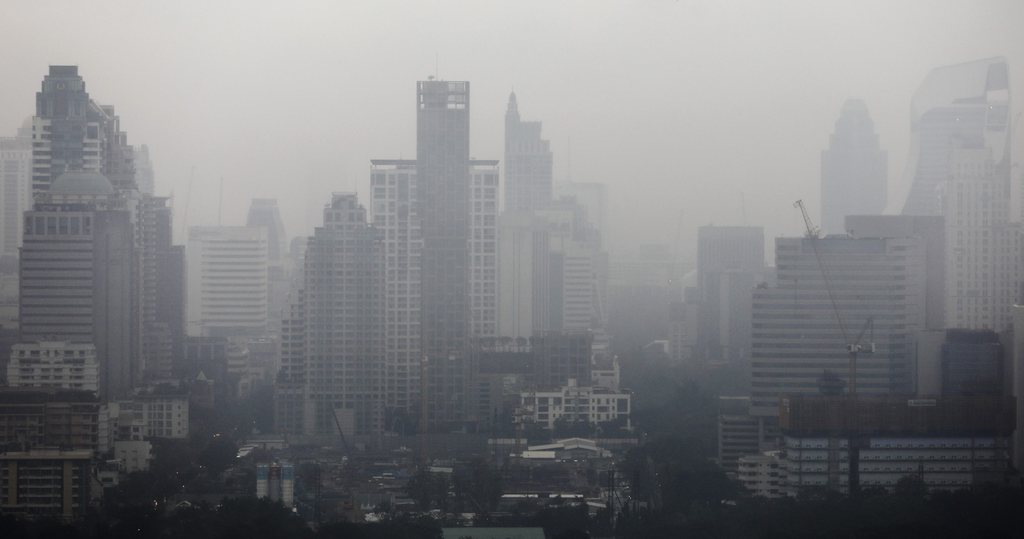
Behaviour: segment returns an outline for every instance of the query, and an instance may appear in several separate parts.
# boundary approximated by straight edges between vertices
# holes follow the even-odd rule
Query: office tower
[[[0,271],[11,272],[22,240],[23,212],[31,208],[32,200],[31,182],[32,174],[32,142],[31,119],[18,129],[15,137],[0,137]]]
[[[416,163],[411,160],[371,160],[372,223],[379,232],[385,256],[385,370],[386,405],[389,410],[409,411],[415,408],[420,390],[420,261],[422,244],[418,214]]]
[[[296,436],[302,435],[306,428],[306,418],[312,415],[307,413],[306,384],[306,309],[304,292],[301,287],[295,289],[289,300],[289,309],[282,321],[281,331],[280,368],[274,387],[274,425],[276,434]]]
[[[606,307],[608,272],[608,256],[600,247],[600,233],[589,222],[585,208],[574,199],[564,198],[536,212],[537,217],[547,222],[549,252],[548,301],[547,330],[560,331],[583,330],[604,331],[607,323],[607,311]]]
[[[887,197],[887,153],[880,148],[878,137],[865,103],[857,98],[845,101],[830,140],[829,148],[821,153],[822,227],[827,234],[840,234],[844,232],[844,216],[856,214],[881,214],[885,209]]]
[[[469,277],[469,290],[470,310],[469,333],[472,339],[496,337],[498,333],[498,269],[497,264],[498,248],[497,227],[498,205],[498,160],[472,160],[469,165],[471,191],[470,198]]]
[[[309,242],[305,266],[306,376],[307,394],[311,407],[311,430],[308,435],[335,436],[339,427],[347,436],[366,436],[382,433],[384,417],[384,257],[377,230],[368,224],[365,208],[359,204],[355,194],[333,194],[330,205],[324,209],[324,224],[316,229]]]
[[[953,150],[960,148],[989,148],[994,176],[1008,180],[1010,172],[1010,129],[1011,121],[1009,80],[1007,62],[1002,58],[989,58],[935,69],[930,72],[913,96],[911,107],[911,150],[906,180],[911,186],[902,213],[906,215],[942,215],[942,199],[943,187],[952,169]]]
[[[757,454],[760,450],[764,439],[764,419],[751,415],[751,398],[746,396],[718,396],[717,428],[718,434],[718,463],[726,472],[737,472],[739,459],[744,456]]]
[[[550,252],[548,222],[531,212],[506,210],[499,219],[499,315],[498,334],[503,337],[527,338],[550,327],[549,316],[551,310],[549,306]]]
[[[925,324],[925,242],[918,237],[870,239],[830,238],[776,238],[777,285],[755,288],[753,295],[751,374],[752,414],[770,417],[778,415],[779,397],[784,395],[842,391],[842,386],[849,387],[849,364],[848,345],[861,344],[867,349],[857,357],[856,390],[858,395],[897,393],[910,393],[913,381],[913,338]]]
[[[697,277],[699,300],[699,317],[697,355],[705,360],[714,361],[742,361],[749,357],[752,290],[765,279],[764,251],[764,233],[762,227],[730,226],[705,226],[698,229]]]
[[[1011,323],[1010,306],[1020,301],[1020,287],[1024,272],[1019,259],[1022,253],[1019,243],[1024,232],[1020,225],[1010,223],[1010,186],[1008,175],[1003,174],[993,156],[992,147],[955,148],[949,152],[949,179],[945,182],[941,206],[946,226],[946,303],[947,309],[946,326],[956,328],[1005,330]]]
[[[268,256],[267,233],[264,228],[226,226],[222,227],[190,227],[187,248],[187,335],[192,336],[222,336],[261,335],[267,330],[268,312]]]
[[[469,83],[430,80],[417,82],[417,178],[418,214],[423,245],[421,257],[421,334],[423,354],[443,356],[463,351],[470,328],[470,304],[468,284],[470,280],[470,255],[468,251],[470,237],[469,118],[470,104]]]
[[[135,178],[138,189],[142,194],[151,196],[155,194],[155,175],[152,161],[150,155],[148,145],[144,145],[132,147],[135,171]]]
[[[851,215],[846,218],[845,228],[851,236],[858,238],[897,238],[918,237],[924,241],[925,253],[925,262],[924,266],[926,291],[925,295],[926,311],[925,328],[929,330],[942,330],[947,327],[945,318],[946,290],[946,227],[944,218],[940,216],[880,215]]]
[[[116,189],[134,189],[134,174],[133,153],[119,124],[119,120],[112,107],[100,106],[91,100],[76,66],[50,66],[49,73],[42,82],[41,91],[36,94],[36,114],[33,119],[33,157],[32,188],[34,194],[46,192],[51,183],[67,171],[95,172],[104,174]]]
[[[509,97],[508,107],[505,117],[505,202],[504,206],[506,211],[529,211],[543,206],[552,200],[552,173],[553,161],[549,142],[541,137],[541,121],[524,121],[520,119],[516,95],[513,91]]]
[[[64,174],[50,185],[48,191],[37,195],[36,207],[25,214],[25,232],[20,261],[20,290],[21,342],[29,342],[55,339],[94,344],[100,361],[100,394],[106,399],[118,397],[127,393],[138,376],[141,334],[138,311],[136,226],[126,199],[116,194],[112,185],[104,176],[96,173],[71,172]]]

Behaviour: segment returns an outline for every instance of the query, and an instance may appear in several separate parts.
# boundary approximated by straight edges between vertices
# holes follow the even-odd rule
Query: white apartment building
[[[268,314],[268,255],[267,232],[264,227],[221,226],[217,227],[190,227],[187,248],[187,335],[192,336],[229,336],[262,334],[267,330]]]
[[[11,357],[7,367],[7,376],[8,384],[13,387],[49,387],[90,391],[99,391],[99,369],[96,348],[92,343],[76,343],[60,341],[40,341],[42,342],[16,344],[12,348]]]
[[[525,391],[520,393],[520,404],[524,419],[539,424],[548,429],[553,429],[556,423],[561,420],[571,423],[582,422],[596,424],[624,419],[626,428],[630,428],[631,394],[623,391],[615,391],[600,387],[578,386],[575,379],[570,379],[568,384],[557,389],[540,391]]]
[[[786,474],[785,469],[782,465],[782,451],[769,451],[761,454],[744,456],[739,458],[737,476],[739,482],[751,495],[768,498],[778,498],[786,495]]]
[[[498,194],[499,175],[497,161],[472,161],[470,168],[470,237],[469,241],[470,297],[470,338],[498,337],[498,279],[497,256],[498,245],[497,234]]]

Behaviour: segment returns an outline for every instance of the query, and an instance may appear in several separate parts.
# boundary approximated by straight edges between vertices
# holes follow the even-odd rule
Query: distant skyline
[[[792,2],[766,4],[751,0],[724,5],[709,1],[475,3],[471,1],[331,3],[240,2],[143,4],[126,1],[40,3],[17,0],[7,2],[0,26],[0,44],[7,53],[0,82],[0,135],[11,136],[34,109],[35,94],[50,64],[77,64],[94,101],[115,106],[132,145],[148,144],[159,194],[174,193],[176,218],[182,220],[187,194],[189,225],[216,224],[219,181],[224,178],[224,224],[243,224],[251,198],[279,198],[288,237],[310,234],[333,191],[357,191],[368,201],[370,158],[415,157],[415,82],[431,76],[472,82],[474,91],[471,125],[473,158],[502,159],[506,97],[514,89],[529,119],[542,121],[553,151],[556,182],[571,178],[609,185],[610,248],[621,253],[637,243],[671,243],[678,235],[693,260],[698,225],[765,225],[766,237],[800,234],[803,225],[791,201],[802,197],[817,216],[820,197],[819,159],[844,100],[857,97],[867,104],[889,161],[889,212],[898,211],[904,202],[911,96],[933,67],[1004,55],[1009,62],[1014,117],[1024,109],[1019,85],[1024,83],[1023,3],[1011,1]],[[1022,134],[1018,132],[1014,149],[1020,161]]]

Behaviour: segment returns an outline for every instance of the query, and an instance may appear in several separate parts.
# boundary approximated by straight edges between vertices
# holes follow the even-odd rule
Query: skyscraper
[[[698,322],[696,355],[704,360],[725,361],[740,361],[749,357],[750,347],[751,300],[754,287],[762,282],[765,276],[764,249],[764,232],[762,227],[732,226],[702,226],[698,231],[697,277],[698,281]]]
[[[470,216],[469,125],[470,99],[469,82],[429,80],[417,82],[417,181],[418,209],[423,247],[421,257],[421,300],[420,317],[422,354],[442,357],[463,351],[470,330],[469,265]]]
[[[858,214],[878,215],[885,209],[887,196],[887,153],[880,149],[878,137],[865,103],[857,98],[845,102],[830,139],[829,148],[821,153],[822,228],[829,234],[843,233],[844,216]]]
[[[103,173],[116,189],[134,188],[133,149],[127,145],[127,136],[120,129],[119,120],[112,107],[99,105],[91,100],[76,66],[50,66],[49,73],[43,80],[41,91],[36,94],[36,114],[33,120],[33,172],[32,181],[33,193],[46,192],[50,184],[67,170]]]
[[[267,330],[268,314],[267,230],[259,227],[225,227],[190,227],[187,249],[187,335],[192,336],[224,336],[261,335]]]
[[[305,263],[306,383],[312,417],[307,420],[311,425],[310,435],[337,435],[338,424],[347,437],[378,434],[383,430],[385,393],[384,298],[383,253],[377,230],[368,224],[365,208],[359,204],[355,194],[333,194],[331,202],[324,210],[324,222],[310,239]]]
[[[524,121],[520,119],[516,95],[513,91],[509,97],[508,107],[505,117],[505,211],[534,210],[550,202],[552,198],[552,173],[553,161],[549,142],[541,137],[541,121]]]
[[[138,376],[141,334],[138,313],[136,225],[126,199],[118,195],[106,177],[96,173],[72,172],[62,175],[48,186],[48,190],[38,195],[34,209],[25,214],[25,230],[20,267],[21,342],[29,342],[55,339],[94,344],[100,361],[100,393],[103,398],[115,398],[127,395]]]
[[[1009,178],[1011,164],[1010,147],[1010,94],[1008,68],[1005,58],[996,57],[937,68],[931,71],[913,96],[911,107],[911,150],[906,180],[911,186],[902,213],[906,215],[939,215],[942,211],[942,188],[951,171],[951,160],[954,149],[986,147],[991,151],[992,173],[999,178]]]
[[[751,376],[752,414],[760,416],[777,417],[780,396],[838,390],[848,382],[849,360],[847,349],[863,333],[858,344],[875,346],[874,353],[861,353],[857,365],[857,394],[910,393],[913,380],[913,337],[925,324],[925,256],[924,241],[918,237],[888,239],[836,237],[822,239],[800,238],[776,238],[777,286],[759,287],[753,293]]]
[[[144,145],[133,147],[136,181],[140,193],[152,196],[155,190],[155,175],[152,161],[150,155],[148,145]]]
[[[22,215],[27,209],[31,208],[32,200],[31,182],[32,176],[32,140],[31,121],[27,121],[17,132],[15,137],[0,137],[0,258],[13,262],[18,257],[18,250],[21,245],[23,224]]]

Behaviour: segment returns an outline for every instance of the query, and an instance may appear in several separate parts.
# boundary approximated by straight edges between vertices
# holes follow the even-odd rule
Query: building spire
[[[518,110],[516,94],[515,94],[514,90],[510,93],[507,111],[507,115],[514,115],[518,117]]]

